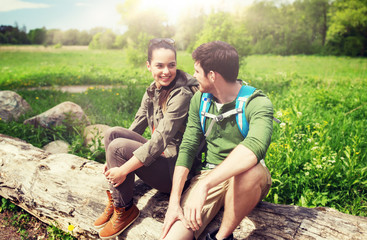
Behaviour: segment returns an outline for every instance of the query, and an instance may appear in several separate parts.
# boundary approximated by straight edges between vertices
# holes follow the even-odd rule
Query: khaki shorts
[[[197,239],[207,226],[212,220],[224,205],[225,196],[227,191],[229,187],[230,179],[229,179],[210,189],[205,203],[202,210],[202,225],[198,231],[194,232],[195,239]],[[192,189],[197,185],[200,180],[204,178],[209,174],[211,170],[204,170],[197,175],[192,178],[189,186],[182,195],[181,202],[182,207],[184,207],[187,199],[193,193]],[[264,162],[262,160],[262,166],[265,168],[267,176],[267,184],[263,188],[261,192],[261,197],[259,202],[266,197],[270,189],[271,183],[272,185],[271,177],[270,173]]]

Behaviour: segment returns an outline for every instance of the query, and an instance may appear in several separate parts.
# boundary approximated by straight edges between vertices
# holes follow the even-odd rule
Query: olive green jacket
[[[187,122],[187,114],[191,98],[193,95],[192,87],[198,86],[197,80],[182,71],[177,70],[176,81],[174,86],[167,99],[166,106],[164,110],[160,107],[158,102],[161,89],[157,89],[154,81],[148,88],[144,95],[139,109],[132,124],[129,129],[142,135],[148,125],[152,133],[151,139],[133,153],[145,166],[149,166],[155,159],[163,153],[168,158],[176,158],[178,153],[178,147],[182,140],[183,133]]]

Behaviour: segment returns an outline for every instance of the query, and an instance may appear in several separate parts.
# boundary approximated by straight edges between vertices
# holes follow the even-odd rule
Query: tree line
[[[81,45],[87,45],[91,48],[97,49],[126,48],[130,53],[130,58],[137,58],[145,56],[146,43],[151,37],[170,37],[176,39],[176,45],[179,50],[191,51],[200,44],[208,41],[219,40],[228,42],[236,47],[241,56],[252,54],[277,54],[281,55],[304,54],[314,54],[360,56],[367,56],[367,0],[296,0],[291,3],[285,3],[280,0],[268,0],[256,1],[248,7],[240,7],[232,12],[227,12],[215,10],[205,14],[203,10],[182,12],[175,25],[170,25],[167,20],[167,16],[158,9],[153,10],[139,10],[140,0],[127,0],[118,6],[118,10],[127,29],[124,34],[119,35],[106,28],[99,28],[88,31],[68,30],[68,31],[40,29],[34,29],[26,33],[25,28],[21,29],[17,26],[0,26],[0,43],[10,44]]]

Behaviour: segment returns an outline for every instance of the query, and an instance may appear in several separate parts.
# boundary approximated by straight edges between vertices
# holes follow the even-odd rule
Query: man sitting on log
[[[271,141],[272,129],[273,107],[271,102],[262,91],[242,84],[237,78],[239,69],[239,57],[235,48],[224,42],[216,41],[201,45],[192,54],[194,60],[195,76],[200,85],[199,90],[191,100],[187,126],[180,149],[174,173],[172,188],[168,207],[163,228],[161,239],[196,239],[224,205],[224,213],[220,228],[208,234],[205,239],[233,239],[233,232],[240,223],[267,194],[271,185],[271,177],[263,159]],[[205,141],[205,161],[197,160],[196,154]],[[195,174],[188,188],[184,190],[185,182],[191,172]]]

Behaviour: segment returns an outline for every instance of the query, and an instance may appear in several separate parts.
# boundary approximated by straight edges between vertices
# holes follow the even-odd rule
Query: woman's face
[[[153,77],[155,81],[156,86],[159,90],[162,86],[167,86],[175,79],[176,75],[176,60],[175,53],[171,50],[170,49],[160,48],[161,49],[157,49],[153,50],[151,62],[147,61],[147,67],[150,72],[151,72]]]

